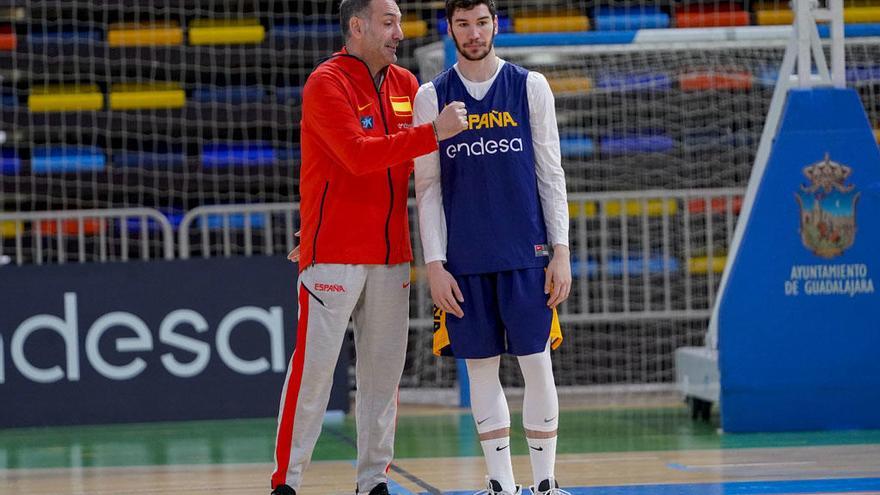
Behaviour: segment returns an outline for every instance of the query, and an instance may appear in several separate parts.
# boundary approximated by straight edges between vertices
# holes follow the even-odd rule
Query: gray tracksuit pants
[[[353,321],[356,358],[357,483],[360,491],[366,493],[379,483],[386,481],[386,471],[392,460],[397,408],[398,387],[404,365],[408,330],[410,265],[405,263],[397,265],[366,265],[318,264],[304,270],[299,277],[299,316],[296,347],[288,369],[279,410],[275,455],[275,470],[272,476],[272,486],[286,484],[298,490],[321,429],[330,394],[333,374],[349,320]]]

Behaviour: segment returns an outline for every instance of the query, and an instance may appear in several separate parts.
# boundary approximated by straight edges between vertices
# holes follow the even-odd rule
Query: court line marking
[[[418,486],[426,490],[432,495],[443,495],[443,492],[416,476],[410,473],[392,462],[388,468],[392,471],[394,471]],[[357,450],[357,444],[355,440],[337,429],[331,428],[323,429],[338,439],[352,446]],[[400,495],[416,495],[398,484],[396,485],[406,492]],[[388,478],[389,484],[394,481]],[[351,462],[356,465],[356,461]]]
[[[689,472],[702,471],[712,469],[743,467],[771,467],[788,466],[811,465],[817,465],[817,461],[799,461],[797,462],[768,462],[746,463],[737,463],[702,465],[686,465],[678,463],[667,463],[667,467],[674,470]]]
[[[565,487],[573,495],[703,495],[720,493],[742,495],[876,495],[880,494],[875,488],[880,487],[880,478],[843,478],[827,479],[759,481],[729,481],[713,483],[636,484],[632,485],[624,485],[576,487]],[[444,495],[472,495],[474,491],[451,491]],[[524,495],[529,492],[523,490]]]
[[[657,456],[631,456],[627,457],[607,457],[591,458],[559,459],[556,460],[556,464],[577,463],[588,463],[613,462],[632,462],[643,461],[660,460],[661,458]]]
[[[387,477],[388,484],[389,488],[389,491],[398,495],[415,495],[415,494],[396,482],[390,477]]]

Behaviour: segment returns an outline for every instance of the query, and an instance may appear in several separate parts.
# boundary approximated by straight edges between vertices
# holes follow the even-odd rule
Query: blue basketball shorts
[[[519,356],[543,352],[549,339],[554,350],[562,342],[562,336],[556,312],[547,306],[548,295],[544,294],[545,268],[535,268],[483,274],[455,276],[464,300],[460,305],[464,314],[463,319],[444,312],[438,308],[434,307],[434,353],[438,355],[452,355],[457,358],[476,359],[496,356],[506,353]]]

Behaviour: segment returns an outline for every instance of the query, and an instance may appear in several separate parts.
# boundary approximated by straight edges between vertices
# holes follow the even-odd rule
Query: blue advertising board
[[[297,307],[297,267],[282,257],[243,258],[44,266],[0,267],[0,427],[87,424],[276,416],[283,382],[295,344]],[[348,350],[344,348],[337,367],[329,409],[348,411]]]
[[[718,318],[719,360],[721,383],[722,428],[728,432],[880,428],[880,242],[880,154],[858,94],[852,89],[790,90],[769,159],[752,206],[739,249],[734,257]]]

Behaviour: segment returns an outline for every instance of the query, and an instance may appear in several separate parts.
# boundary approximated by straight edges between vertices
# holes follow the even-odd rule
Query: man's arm
[[[530,71],[527,82],[527,92],[529,100],[531,132],[535,151],[536,172],[539,192],[549,242],[553,248],[553,253],[545,279],[545,293],[549,295],[547,305],[554,308],[568,297],[571,285],[571,270],[568,233],[569,225],[569,215],[564,172],[561,165],[561,156],[554,100],[550,86],[542,74]]]
[[[446,261],[446,245],[447,237],[444,211],[443,211],[439,153],[436,150],[415,159],[415,192],[419,216],[420,232],[425,262]],[[433,121],[438,116],[436,91],[430,82],[420,87],[415,97],[414,104],[413,122],[414,126]]]
[[[461,292],[454,279],[445,269],[447,234],[442,198],[440,159],[438,151],[434,151],[415,159],[415,190],[418,209],[420,233],[431,293],[434,304],[451,314],[462,317],[463,313],[458,303],[463,300]],[[415,97],[413,124],[417,125],[434,120],[438,114],[438,103],[435,89],[430,82],[420,87]]]
[[[437,149],[438,140],[453,136],[462,130],[466,124],[466,120],[459,110],[460,105],[452,104],[433,123],[429,121],[395,133],[378,136],[367,135],[351,105],[344,85],[328,73],[318,73],[309,78],[304,89],[303,100],[303,131],[317,134],[325,144],[328,151],[337,156],[342,164],[355,176],[383,170]]]

